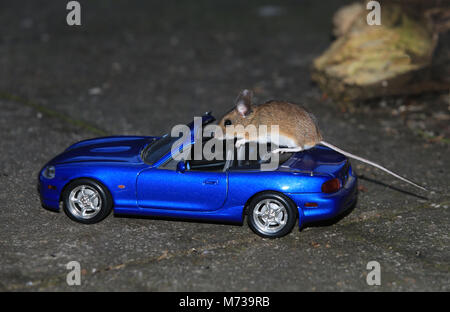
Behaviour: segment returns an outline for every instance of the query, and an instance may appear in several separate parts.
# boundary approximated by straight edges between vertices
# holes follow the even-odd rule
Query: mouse
[[[218,139],[236,139],[236,148],[248,142],[259,142],[261,143],[270,141],[270,137],[264,134],[247,132],[243,129],[250,125],[257,127],[264,124],[268,127],[278,125],[279,129],[279,137],[278,148],[271,153],[298,152],[310,149],[318,145],[325,146],[348,157],[362,162],[377,168],[403,181],[423,190],[427,191],[427,189],[410,180],[403,177],[374,162],[343,150],[325,141],[322,136],[316,117],[310,112],[302,106],[286,101],[271,100],[255,106],[252,102],[253,92],[247,89],[241,91],[235,101],[235,106],[221,118],[217,125],[223,130],[214,136]],[[231,134],[226,131],[227,127],[232,126],[241,125],[244,127],[237,127],[235,131]]]

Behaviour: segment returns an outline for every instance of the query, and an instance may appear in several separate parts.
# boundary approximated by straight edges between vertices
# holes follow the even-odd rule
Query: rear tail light
[[[334,179],[329,180],[322,184],[322,188],[321,188],[323,193],[333,193],[338,191],[341,187],[341,183],[339,179],[338,178],[334,178]]]

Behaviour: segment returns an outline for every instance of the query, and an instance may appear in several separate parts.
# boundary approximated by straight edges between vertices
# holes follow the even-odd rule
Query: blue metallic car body
[[[230,222],[242,222],[246,205],[254,195],[267,191],[283,193],[297,206],[299,214],[299,226],[311,222],[332,218],[350,207],[356,199],[356,189],[357,179],[346,157],[326,147],[318,146],[309,150],[296,153],[276,170],[270,171],[229,169],[225,172],[191,171],[180,173],[174,170],[162,169],[161,165],[170,159],[170,152],[151,165],[145,163],[141,155],[146,146],[159,138],[147,136],[115,136],[85,140],[72,145],[45,165],[39,174],[39,191],[43,206],[55,210],[60,210],[61,195],[65,186],[76,179],[89,178],[101,183],[109,190],[113,199],[113,210],[117,214],[185,218]],[[340,178],[343,187],[335,193],[326,194],[321,191],[322,184],[333,178]],[[44,171],[49,166],[55,166],[55,177],[51,179],[45,178]],[[194,143],[194,135],[182,145]],[[318,207],[305,207],[305,203],[316,203]],[[195,132],[193,124],[190,131]],[[207,115],[203,120],[211,118]]]

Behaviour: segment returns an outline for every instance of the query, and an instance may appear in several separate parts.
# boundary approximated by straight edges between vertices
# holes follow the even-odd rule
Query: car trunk
[[[293,154],[292,157],[282,164],[281,169],[296,170],[310,174],[324,174],[339,178],[344,185],[348,177],[349,165],[348,159],[343,155],[327,147],[321,146],[316,146],[316,147],[300,152]]]

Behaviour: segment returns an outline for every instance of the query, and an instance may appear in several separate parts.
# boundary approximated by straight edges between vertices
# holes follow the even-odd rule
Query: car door
[[[171,160],[165,165],[163,165],[158,168],[151,168],[145,169],[138,175],[137,182],[137,199],[139,207],[143,209],[149,208],[158,209],[169,209],[195,211],[213,211],[219,209],[225,201],[227,195],[228,173],[223,171],[224,161],[217,163],[206,163],[203,167],[192,164],[191,168],[182,173],[176,171],[176,160]]]

